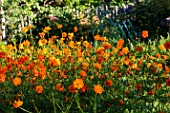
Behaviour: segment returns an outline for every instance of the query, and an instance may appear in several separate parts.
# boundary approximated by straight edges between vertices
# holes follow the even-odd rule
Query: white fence
[[[126,13],[126,11],[131,9],[136,3],[136,0],[133,1],[135,2],[128,5],[122,5],[122,7],[114,6],[109,6],[105,5],[97,7],[96,8],[96,9],[92,7],[87,9],[82,12],[76,9],[74,9],[70,10],[69,7],[64,7],[64,8],[72,13],[74,13],[74,15],[78,16],[83,13],[89,14],[92,13],[92,10],[94,14],[95,12],[98,17],[105,15],[104,16],[107,18],[113,19],[117,16],[122,13]],[[3,9],[3,8],[1,5],[1,12],[0,10],[2,16],[1,21],[0,35],[0,39],[4,39],[6,38],[5,27],[5,23],[8,23],[6,22],[5,21],[5,15]],[[28,24],[32,23],[28,18],[30,17],[25,17],[25,18],[21,20],[17,19],[21,22],[18,22],[21,24],[18,24],[18,30],[21,31],[21,28],[28,25]],[[2,6],[3,5],[3,0],[0,0],[1,2],[1,3]]]

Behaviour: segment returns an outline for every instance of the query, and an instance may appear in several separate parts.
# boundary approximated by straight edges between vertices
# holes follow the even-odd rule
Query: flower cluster
[[[143,43],[129,47],[125,46],[125,41],[122,39],[117,40],[115,44],[110,43],[106,37],[98,35],[94,36],[94,41],[102,41],[97,47],[93,47],[93,45],[87,41],[74,41],[74,36],[70,33],[62,32],[62,37],[56,36],[51,36],[48,40],[44,38],[45,34],[51,30],[50,26],[46,26],[39,35],[41,38],[38,42],[38,46],[34,46],[27,40],[18,45],[18,48],[12,45],[4,45],[0,46],[0,85],[1,89],[0,93],[4,96],[0,100],[2,104],[3,102],[9,100],[13,107],[16,108],[26,107],[30,106],[29,110],[33,109],[38,112],[40,108],[42,111],[46,112],[46,108],[52,108],[56,112],[56,107],[59,107],[58,112],[70,110],[78,110],[90,112],[94,105],[94,111],[105,112],[103,111],[114,112],[118,110],[124,112],[125,108],[128,110],[137,110],[139,105],[143,110],[147,105],[151,105],[154,103],[161,103],[162,106],[156,105],[152,106],[149,110],[166,110],[170,109],[161,107],[168,105],[170,94],[170,75],[169,77],[170,69],[169,65],[170,43],[169,39],[163,39],[155,45],[153,44],[147,45]],[[148,37],[147,31],[142,33],[143,39]],[[42,108],[43,102],[48,103],[47,107]],[[62,25],[58,24],[58,29],[62,29]],[[77,32],[78,28],[74,26],[74,32]],[[167,100],[164,103],[162,99]],[[142,103],[146,100],[146,104]],[[55,40],[58,44],[54,43]]]

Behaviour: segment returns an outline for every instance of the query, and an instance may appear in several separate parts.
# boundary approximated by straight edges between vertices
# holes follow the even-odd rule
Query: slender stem
[[[21,107],[19,107],[20,109],[28,113],[33,113]]]
[[[56,110],[55,102],[54,93],[51,93],[52,97],[52,101],[54,110],[54,113],[57,113]]]
[[[97,105],[96,98],[97,94],[95,92],[94,103],[94,108],[93,109],[94,113],[97,113]]]

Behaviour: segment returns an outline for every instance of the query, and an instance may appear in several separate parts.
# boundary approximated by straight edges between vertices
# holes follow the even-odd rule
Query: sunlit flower
[[[102,69],[102,65],[98,63],[93,63],[93,66],[97,69],[101,70]]]
[[[16,76],[13,80],[13,84],[16,86],[19,86],[20,85],[22,81],[21,78],[17,77]]]
[[[75,46],[75,45],[74,41],[70,41],[69,40],[68,45],[70,48],[74,48]]]
[[[46,44],[47,42],[47,40],[45,39],[40,39],[38,42],[39,46],[42,46]]]
[[[128,54],[129,52],[129,51],[128,47],[124,47],[122,50],[123,55],[124,54]]]
[[[81,79],[77,79],[73,81],[74,88],[79,89],[81,89],[84,85],[83,80]]]
[[[38,34],[40,35],[39,36],[42,38],[44,38],[45,34],[46,33],[42,32]]]
[[[163,51],[167,49],[163,46],[165,45],[159,45],[158,48]]]
[[[24,33],[28,32],[29,29],[27,27],[23,27],[25,28],[22,28],[22,32]]]
[[[18,100],[14,100],[13,107],[16,108],[21,107],[23,104],[23,100],[22,102],[19,98]]]
[[[23,45],[27,47],[31,46],[30,45],[30,41],[27,40],[23,42]]]
[[[39,95],[40,94],[43,92],[43,88],[40,84],[39,86],[36,86],[36,91]]]
[[[74,33],[68,33],[68,37],[71,41],[73,39],[74,35]]]
[[[94,84],[94,89],[95,93],[100,94],[102,94],[103,90],[103,87],[98,84],[96,84],[95,86]]]
[[[29,25],[28,24],[27,28],[31,29],[35,27],[33,25]]]
[[[51,28],[52,27],[48,26],[43,29],[47,31],[51,30]]]
[[[143,30],[142,32],[142,36],[143,38],[147,38],[148,36],[148,31],[147,30]]]

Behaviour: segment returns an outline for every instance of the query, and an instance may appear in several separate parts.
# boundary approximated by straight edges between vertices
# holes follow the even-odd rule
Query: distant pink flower
[[[57,21],[60,20],[56,17],[52,15],[50,17],[51,22],[52,21]]]

